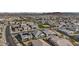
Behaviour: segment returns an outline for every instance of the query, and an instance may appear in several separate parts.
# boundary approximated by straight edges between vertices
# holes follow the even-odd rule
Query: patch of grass
[[[39,28],[49,28],[49,25],[44,24],[40,24],[39,26],[38,24]]]
[[[75,32],[72,34],[79,34],[79,31]]]

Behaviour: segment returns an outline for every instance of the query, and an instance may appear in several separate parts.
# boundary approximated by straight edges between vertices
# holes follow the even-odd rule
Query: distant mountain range
[[[79,15],[79,12],[55,12],[43,13],[28,13],[25,12],[21,13],[0,13],[0,16],[19,16],[32,15],[75,15],[73,16]]]

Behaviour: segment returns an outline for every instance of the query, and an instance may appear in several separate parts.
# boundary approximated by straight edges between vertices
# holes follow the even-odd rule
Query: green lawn
[[[40,29],[41,28],[49,28],[51,26],[44,24],[40,24],[42,25],[38,25]]]

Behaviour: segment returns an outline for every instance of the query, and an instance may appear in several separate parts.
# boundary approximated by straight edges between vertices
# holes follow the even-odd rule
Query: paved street
[[[5,33],[6,39],[8,46],[16,46],[16,45],[12,38],[10,31],[9,26],[6,27],[6,32]]]

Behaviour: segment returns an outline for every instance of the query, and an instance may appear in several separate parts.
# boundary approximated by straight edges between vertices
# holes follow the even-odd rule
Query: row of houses
[[[39,31],[41,30],[36,30],[29,32],[24,32],[18,33],[15,37],[19,40],[23,40],[24,41],[30,39],[42,39],[46,37],[48,37],[52,35],[56,34],[56,33],[48,29],[44,29],[46,30],[43,30]]]
[[[11,25],[11,28],[12,32],[25,31],[29,31],[33,30],[38,29],[38,25],[33,23],[34,22],[28,22],[25,24],[20,24],[20,23],[13,25]]]

